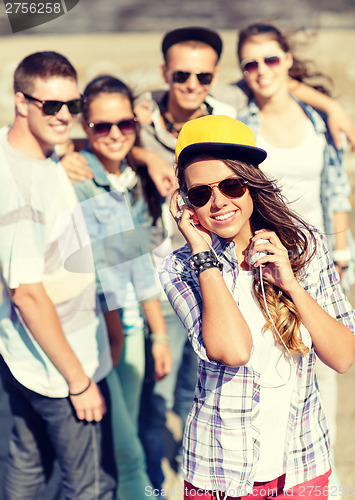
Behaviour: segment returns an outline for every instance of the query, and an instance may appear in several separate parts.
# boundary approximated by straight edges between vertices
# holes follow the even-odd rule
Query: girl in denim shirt
[[[99,294],[109,333],[123,327],[124,344],[111,344],[113,360],[116,367],[108,378],[111,392],[113,434],[119,476],[118,499],[145,499],[145,487],[151,487],[145,471],[144,453],[138,438],[137,425],[140,397],[144,373],[144,320],[140,310],[141,305],[153,337],[153,355],[155,363],[155,377],[158,381],[169,372],[171,361],[164,322],[158,297],[160,291],[150,254],[162,230],[154,225],[159,215],[153,185],[148,176],[143,177],[137,174],[130,153],[136,143],[138,128],[132,107],[132,96],[130,90],[122,81],[110,76],[99,76],[89,83],[84,92],[86,100],[83,112],[82,125],[88,137],[88,144],[81,153],[86,159],[92,172],[92,179],[74,183],[74,187],[81,204],[90,235],[95,264]]]

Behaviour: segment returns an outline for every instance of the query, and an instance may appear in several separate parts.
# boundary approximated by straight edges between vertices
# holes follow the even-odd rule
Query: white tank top
[[[287,148],[276,147],[268,143],[263,137],[259,136],[256,140],[256,145],[261,148],[267,150],[267,158],[260,166],[263,172],[272,178],[276,180],[288,202],[291,209],[303,217],[308,222],[324,232],[323,214],[321,202],[321,174],[324,163],[324,159],[325,137],[321,134],[317,134],[311,122],[307,119],[305,122],[306,128],[306,136],[302,143],[295,147]]]
[[[258,303],[252,292],[253,272],[240,270],[238,277],[239,308],[250,328],[253,340],[253,352],[249,362],[255,370],[260,373],[260,398],[259,407],[260,411],[257,426],[260,430],[259,438],[260,444],[260,455],[256,470],[255,481],[270,481],[283,474],[285,470],[286,456],[285,457],[286,436],[289,418],[292,390],[295,383],[297,366],[300,359],[299,355],[293,356],[293,363],[288,363],[283,354],[283,350],[275,341],[271,331],[262,331],[266,321]],[[303,342],[310,348],[311,343],[310,336],[306,329],[302,326],[300,331]]]

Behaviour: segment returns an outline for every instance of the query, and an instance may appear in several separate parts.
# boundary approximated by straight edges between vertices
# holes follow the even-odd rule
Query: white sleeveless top
[[[286,198],[291,209],[300,215],[309,223],[317,227],[320,231],[324,231],[323,213],[321,203],[321,174],[324,163],[324,159],[325,137],[316,133],[312,123],[307,118],[306,122],[306,136],[302,143],[295,147],[287,148],[276,147],[270,144],[261,136],[257,137],[256,142],[257,146],[267,151],[267,158],[260,166],[263,172],[277,181],[278,186],[282,189],[282,193]]]
[[[300,356],[295,354],[291,363],[285,359],[282,348],[275,341],[271,331],[262,331],[266,321],[258,303],[252,292],[253,272],[240,270],[238,276],[239,309],[247,322],[253,336],[253,352],[249,362],[260,375],[260,411],[258,425],[260,432],[259,436],[260,444],[260,455],[256,470],[255,481],[270,481],[285,473],[285,456],[286,436],[291,400],[292,390],[296,377],[296,371]],[[301,336],[304,343],[310,345],[308,332],[301,326]]]

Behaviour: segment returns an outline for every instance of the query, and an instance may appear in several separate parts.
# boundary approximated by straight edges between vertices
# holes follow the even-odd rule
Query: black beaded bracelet
[[[89,379],[89,382],[87,386],[81,391],[77,393],[73,393],[69,392],[69,396],[77,396],[81,395],[87,391],[91,385],[92,381],[93,380]]]
[[[190,263],[190,267],[195,273],[197,277],[204,271],[210,268],[215,267],[222,271],[223,265],[218,261],[217,257],[210,252],[206,251],[202,252],[196,254],[191,257]]]

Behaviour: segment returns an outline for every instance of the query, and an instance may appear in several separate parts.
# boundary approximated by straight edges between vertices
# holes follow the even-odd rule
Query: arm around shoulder
[[[328,125],[336,146],[338,149],[342,149],[343,145],[340,132],[344,132],[353,150],[355,150],[355,124],[340,104],[334,99],[306,84],[290,78],[289,83],[289,90],[301,101],[327,114],[328,118]]]

